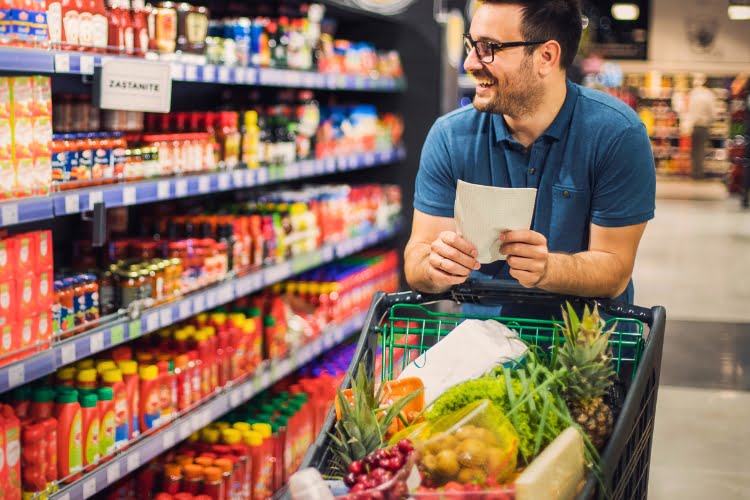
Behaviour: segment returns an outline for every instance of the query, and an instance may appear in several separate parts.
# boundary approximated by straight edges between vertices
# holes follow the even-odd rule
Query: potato
[[[487,457],[487,446],[479,440],[474,438],[470,438],[461,442],[456,449],[459,463],[463,466],[468,467],[482,467],[486,465]]]
[[[458,482],[465,484],[484,484],[486,480],[486,476],[483,470],[478,468],[462,468],[458,475]]]
[[[435,471],[447,479],[454,479],[460,468],[457,457],[456,452],[450,449],[443,449],[436,457],[437,465]]]

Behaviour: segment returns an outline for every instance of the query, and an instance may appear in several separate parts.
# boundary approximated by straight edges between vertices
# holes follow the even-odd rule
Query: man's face
[[[471,51],[464,64],[466,71],[476,79],[476,91],[473,103],[477,110],[507,115],[516,118],[531,114],[540,104],[544,90],[542,83],[535,71],[533,55],[527,54],[525,47],[512,47],[495,50],[494,59],[491,63],[484,63],[479,59],[475,50]],[[516,5],[505,5],[481,4],[474,14],[469,32],[473,40],[498,43],[524,41],[521,31],[522,8]]]

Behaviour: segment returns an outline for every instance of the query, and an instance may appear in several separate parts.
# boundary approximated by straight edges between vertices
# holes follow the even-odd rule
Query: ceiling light
[[[639,19],[640,9],[636,4],[632,3],[614,3],[611,9],[611,13],[613,18],[620,21],[633,21]]]
[[[750,20],[750,5],[729,5],[728,10],[728,15],[730,20]]]

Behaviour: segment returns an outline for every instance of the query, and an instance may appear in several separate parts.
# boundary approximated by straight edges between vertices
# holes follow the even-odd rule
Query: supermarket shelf
[[[137,318],[119,317],[115,320],[56,344],[49,349],[25,359],[0,368],[0,393],[50,374],[61,367],[172,324],[260,290],[265,287],[286,279],[294,275],[357,252],[391,238],[400,230],[401,223],[397,222],[389,227],[373,229],[361,235],[333,245],[329,245],[310,253],[238,278],[229,279],[191,294],[167,304],[145,310]]]
[[[324,352],[360,330],[365,320],[365,314],[359,314],[343,324],[330,327],[317,339],[294,352],[287,358],[272,361],[264,366],[252,377],[217,393],[213,397],[196,408],[180,416],[157,432],[139,440],[137,443],[80,479],[62,489],[50,497],[59,500],[73,500],[89,498],[159,455],[167,451],[185,439],[191,434],[231,411]]]
[[[254,169],[238,169],[233,171],[132,182],[126,182],[98,187],[72,190],[54,193],[48,197],[27,198],[0,204],[0,227],[41,220],[93,210],[95,203],[103,202],[107,208],[135,205],[186,197],[195,196],[266,185],[276,182],[289,181],[368,168],[379,165],[385,165],[405,158],[405,151],[403,147],[387,151],[362,153],[333,157],[323,160],[308,160],[296,162],[279,169],[258,168]]]
[[[179,62],[170,62],[172,80],[178,81],[238,85],[276,86],[361,91],[403,91],[406,83],[403,79],[389,78],[375,78],[360,76],[336,74],[323,74],[307,71],[287,70],[249,67],[245,68],[213,65],[198,65]],[[93,75],[96,67],[101,66],[103,60],[112,59],[134,59],[140,61],[145,59],[62,51],[31,49],[1,48],[0,53],[0,72],[17,72],[51,74]]]

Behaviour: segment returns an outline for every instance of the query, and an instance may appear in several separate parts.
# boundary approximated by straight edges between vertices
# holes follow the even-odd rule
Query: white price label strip
[[[77,194],[65,195],[65,214],[77,213],[80,211],[79,204],[79,197]]]
[[[184,65],[177,63],[172,63],[170,68],[171,78],[174,80],[182,80],[184,76]]]
[[[59,73],[70,73],[70,59],[68,54],[55,54],[54,60],[55,64],[55,71]]]
[[[22,364],[10,367],[8,374],[8,381],[10,387],[14,387],[25,383],[25,365]]]
[[[86,499],[91,497],[97,493],[97,486],[96,477],[86,480],[83,484],[83,498]]]
[[[245,171],[241,170],[236,170],[232,172],[232,181],[235,188],[239,187],[243,187],[245,184],[244,179],[245,181]]]
[[[121,476],[120,465],[119,463],[115,463],[111,465],[106,469],[107,480],[107,484],[111,485],[112,484],[119,480]]]
[[[218,175],[218,184],[219,190],[224,191],[230,189],[231,179],[228,173],[223,173]]]
[[[18,212],[18,205],[14,203],[6,205],[2,205],[2,225],[10,225],[18,223],[19,219]]]
[[[198,314],[204,311],[206,307],[206,299],[205,294],[201,293],[195,297],[193,301],[193,313]]]
[[[103,333],[99,332],[90,336],[90,353],[94,354],[99,352],[103,350],[104,346]]]
[[[127,473],[131,473],[141,465],[140,454],[137,450],[129,454],[127,458]]]
[[[161,200],[170,198],[170,186],[169,181],[159,181],[157,185],[157,198]]]
[[[100,191],[94,191],[96,192],[91,192],[89,195],[89,210],[93,210],[96,204],[98,203],[102,203],[103,201],[103,193]]]
[[[225,66],[220,66],[219,69],[218,74],[218,78],[221,83],[228,83],[230,78],[229,79],[230,73],[229,68]]]
[[[246,383],[243,388],[243,392],[242,394],[243,398],[247,401],[253,396],[253,386],[248,383]]]
[[[159,313],[152,313],[147,316],[146,323],[148,332],[153,332],[159,328]]]
[[[175,442],[175,436],[173,430],[169,430],[164,433],[162,440],[163,449],[166,450],[170,449],[174,446]]]
[[[209,192],[210,188],[210,179],[209,177],[204,175],[204,176],[199,177],[199,184],[198,189],[200,193],[204,194]]]
[[[216,67],[212,65],[207,65],[203,67],[203,81],[209,82],[213,82],[216,78]]]
[[[66,365],[70,364],[76,361],[76,353],[75,344],[70,342],[62,346],[61,351],[61,364]]]
[[[188,183],[186,179],[178,179],[175,185],[176,196],[179,197],[183,197],[187,196],[188,192]]]
[[[171,307],[168,307],[160,311],[160,323],[163,328],[173,323],[173,317]]]
[[[197,80],[197,67],[194,65],[186,65],[185,70],[185,79],[190,81],[194,81]]]
[[[136,191],[135,187],[130,186],[123,189],[123,205],[134,205],[136,202]]]
[[[234,408],[240,405],[242,399],[239,390],[232,390],[229,395],[230,403],[231,407]]]
[[[191,305],[189,301],[185,300],[181,302],[180,301],[179,308],[180,319],[185,319],[191,315]]]
[[[80,56],[80,70],[81,74],[93,75],[94,71],[94,58],[90,56]]]
[[[182,440],[186,438],[192,433],[192,429],[191,420],[189,420],[181,423],[179,427],[179,439]]]

